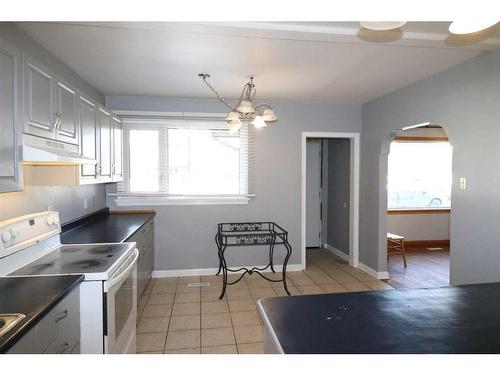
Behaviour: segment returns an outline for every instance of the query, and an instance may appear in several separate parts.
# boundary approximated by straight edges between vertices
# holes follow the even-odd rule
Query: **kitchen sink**
[[[12,313],[14,314],[0,314],[0,337],[12,328],[20,321],[25,318],[25,314],[16,313]]]

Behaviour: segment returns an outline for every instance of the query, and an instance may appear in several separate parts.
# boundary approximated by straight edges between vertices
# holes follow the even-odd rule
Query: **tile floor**
[[[220,277],[212,276],[179,277],[151,279],[139,303],[137,334],[137,353],[197,353],[218,354],[225,353],[240,354],[263,353],[263,324],[256,308],[256,300],[266,297],[286,295],[281,283],[270,283],[254,273],[251,277],[247,274],[239,283],[228,287],[224,300],[219,300],[222,282]],[[344,261],[323,249],[307,250],[307,270],[287,273],[288,287],[292,295],[328,293],[337,293],[357,291],[392,289],[390,285],[374,278],[362,271],[351,267]],[[188,287],[189,282],[207,281],[211,284],[207,287]]]

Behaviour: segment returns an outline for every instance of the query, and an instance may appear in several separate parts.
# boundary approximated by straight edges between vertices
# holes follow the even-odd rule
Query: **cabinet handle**
[[[63,349],[59,351],[58,350],[58,354],[64,354],[69,348],[69,343],[67,342],[66,341],[63,345]]]
[[[64,310],[55,320],[55,323],[57,323],[62,320],[66,318],[68,315],[68,310]]]

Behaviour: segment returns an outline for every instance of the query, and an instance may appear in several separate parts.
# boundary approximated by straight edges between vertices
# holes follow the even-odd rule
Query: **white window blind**
[[[180,197],[207,197],[250,196],[252,192],[253,152],[253,136],[252,129],[245,125],[236,134],[230,134],[223,118],[165,118],[141,116],[131,117],[122,117],[124,130],[124,181],[118,184],[118,194],[124,195]]]

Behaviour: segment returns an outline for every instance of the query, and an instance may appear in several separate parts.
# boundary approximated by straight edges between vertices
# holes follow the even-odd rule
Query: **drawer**
[[[78,323],[78,332],[79,330],[79,287],[77,287],[50,311],[37,325],[37,352],[44,352],[46,349],[67,326],[69,322],[74,322],[75,318]],[[69,349],[70,351],[73,347],[73,344]]]
[[[44,352],[44,354],[70,354],[78,343],[80,339],[80,323],[79,316],[74,316],[67,322],[69,322],[47,348]]]

